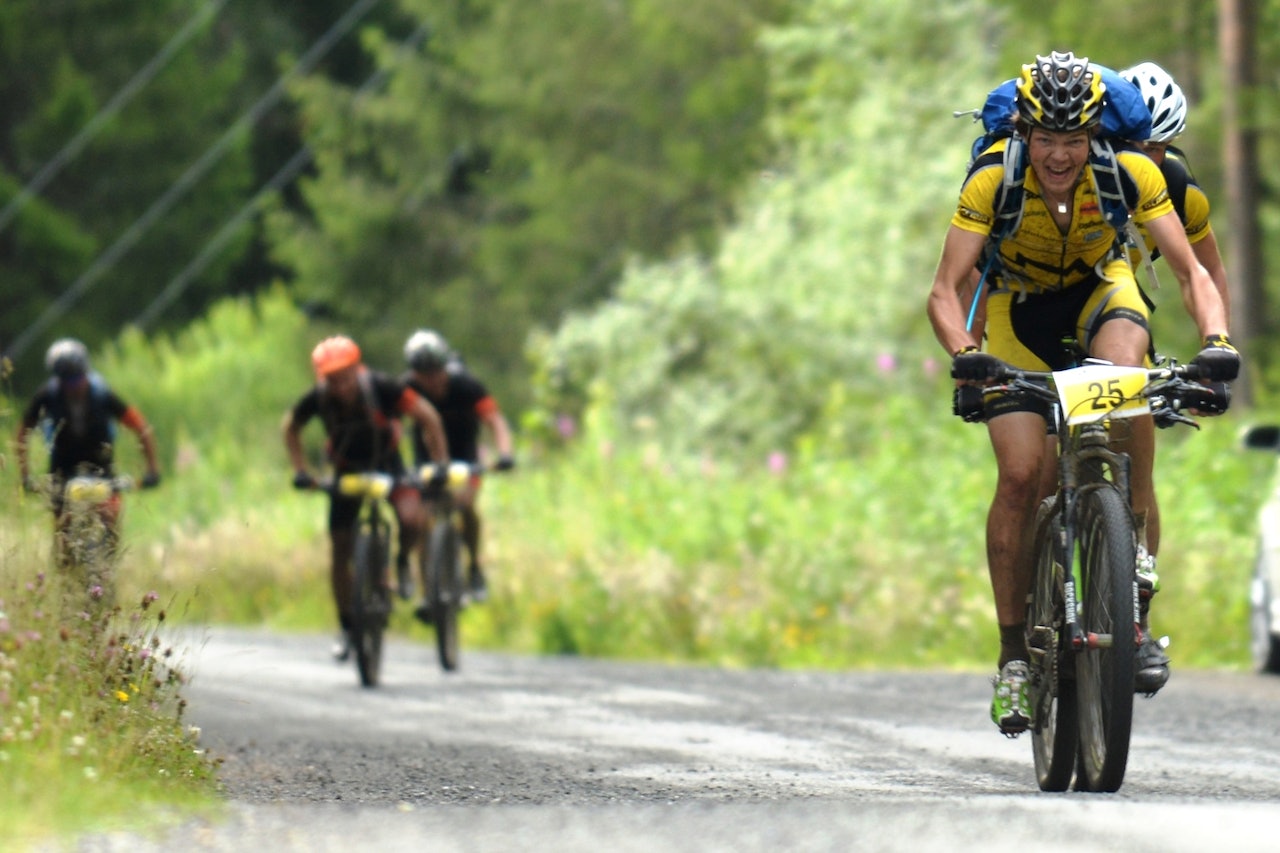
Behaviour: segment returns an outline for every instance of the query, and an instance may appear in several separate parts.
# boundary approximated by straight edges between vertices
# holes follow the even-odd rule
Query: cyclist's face
[[[418,379],[429,397],[434,398],[444,397],[448,384],[448,372],[444,369],[438,369],[427,372],[418,372]]]
[[[359,365],[353,365],[329,374],[326,380],[328,391],[333,397],[343,403],[349,404],[354,402],[359,395]]]
[[[1140,145],[1147,155],[1159,166],[1163,163],[1169,143],[1165,142],[1161,143],[1148,141]]]
[[[1030,163],[1042,188],[1053,194],[1061,196],[1072,192],[1081,175],[1089,153],[1089,132],[1085,130],[1058,132],[1037,128],[1032,130],[1028,142],[1028,150]]]

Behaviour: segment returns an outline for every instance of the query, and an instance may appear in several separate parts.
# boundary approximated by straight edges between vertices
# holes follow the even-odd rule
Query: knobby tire
[[[1027,622],[1031,672],[1030,696],[1033,708],[1032,745],[1037,780],[1041,791],[1064,792],[1070,785],[1075,768],[1078,748],[1077,701],[1073,667],[1075,658],[1064,646],[1063,628],[1065,619],[1063,584],[1066,563],[1061,548],[1061,517],[1055,497],[1043,501],[1037,515],[1034,549],[1035,561],[1031,593],[1028,598]]]
[[[1079,542],[1083,590],[1079,593],[1082,628],[1088,633],[1111,636],[1109,646],[1084,649],[1076,657],[1080,743],[1077,787],[1083,791],[1116,792],[1123,782],[1127,762],[1133,714],[1136,643],[1136,613],[1135,540],[1132,519],[1125,501],[1115,487],[1105,486],[1086,490],[1080,497]]]
[[[449,520],[441,518],[433,525],[429,546],[432,612],[440,664],[445,671],[457,670],[459,659],[459,633],[458,622],[461,605],[462,585],[460,566],[460,545],[458,532]]]
[[[383,639],[388,603],[382,584],[383,569],[388,557],[388,543],[386,538],[364,530],[358,535],[355,548],[353,574],[354,594],[353,598],[354,608],[351,629],[351,640],[362,686],[375,687],[379,682]]]

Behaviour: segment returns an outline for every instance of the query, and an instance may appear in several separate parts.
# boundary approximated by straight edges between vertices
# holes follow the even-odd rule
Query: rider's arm
[[[25,410],[17,428],[15,439],[15,452],[22,484],[28,483],[30,474],[28,444],[28,435],[39,423],[39,419],[44,405],[42,395],[38,394],[30,403]]]
[[[148,477],[154,479],[159,478],[159,469],[154,434],[149,424],[138,409],[132,406],[128,406],[120,418],[121,423],[136,433],[145,459]]]
[[[444,464],[449,462],[448,448],[442,421],[435,407],[426,398],[407,388],[402,403],[402,408],[414,421],[418,425],[425,445],[433,461]]]
[[[307,466],[302,444],[301,435],[302,424],[297,421],[293,410],[288,410],[285,415],[282,424],[282,431],[284,443],[293,469],[297,474],[307,473]]]
[[[1203,238],[1192,244],[1193,253],[1212,278],[1223,304],[1223,309],[1226,316],[1230,318],[1230,303],[1229,286],[1225,266],[1221,257],[1215,234],[1210,230]]]
[[[490,431],[497,451],[500,457],[511,457],[513,453],[513,447],[511,430],[494,397],[486,396],[477,403],[476,410],[483,424],[487,425]]]
[[[1144,223],[1179,282],[1183,301],[1188,313],[1196,324],[1203,339],[1211,335],[1228,335],[1228,324],[1224,301],[1219,294],[1217,284],[1197,257],[1187,240],[1183,224],[1176,213],[1172,211]]]
[[[978,346],[978,342],[972,333],[966,329],[966,307],[961,303],[960,293],[970,282],[970,277],[987,238],[986,234],[960,228],[953,224],[948,231],[928,299],[927,312],[937,338],[949,355],[953,355],[966,347]]]

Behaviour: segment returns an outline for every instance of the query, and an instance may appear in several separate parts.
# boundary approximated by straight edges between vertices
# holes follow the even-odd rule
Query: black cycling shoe
[[[351,652],[351,643],[349,631],[342,629],[337,640],[332,647],[332,653],[335,660],[339,662],[344,662],[349,659]]]
[[[1150,697],[1156,693],[1167,683],[1170,673],[1169,666],[1170,660],[1157,640],[1147,633],[1138,648],[1135,663],[1135,693]]]
[[[414,615],[420,622],[429,625],[433,623],[432,610],[430,603],[424,601],[415,608]]]

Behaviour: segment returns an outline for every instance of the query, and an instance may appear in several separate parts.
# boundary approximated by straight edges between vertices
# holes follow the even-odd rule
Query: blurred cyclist
[[[448,460],[440,417],[430,404],[401,381],[363,366],[358,345],[346,336],[330,336],[316,345],[311,356],[317,381],[286,414],[283,423],[283,439],[294,471],[295,488],[313,488],[318,484],[304,457],[301,434],[307,423],[319,416],[327,434],[326,454],[336,473],[378,471],[400,479],[406,472],[399,445],[400,418],[407,414],[420,427],[414,439],[428,449],[423,455],[440,464]],[[342,633],[334,654],[340,661],[348,657],[351,604],[351,567],[360,500],[332,494],[328,522],[331,545],[331,579],[332,589]],[[399,521],[399,544],[397,561],[407,561],[421,539],[421,500],[418,488],[407,484],[397,484],[389,498]]]
[[[64,565],[67,559],[66,534],[70,520],[63,497],[63,490],[68,480],[76,476],[113,477],[113,453],[117,422],[123,424],[137,434],[145,460],[146,471],[141,484],[144,488],[154,487],[160,480],[154,438],[149,425],[138,409],[129,405],[111,390],[101,375],[90,369],[88,350],[82,342],[73,338],[63,338],[54,342],[47,351],[45,362],[51,376],[28,403],[17,430],[15,451],[24,489],[34,491],[36,487],[31,478],[28,459],[28,438],[30,431],[42,425],[50,461],[51,495],[57,535],[57,559]],[[117,537],[121,500],[117,494],[101,506],[101,513],[113,540]]]
[[[451,459],[473,463],[479,462],[479,437],[481,425],[487,426],[499,455],[495,470],[508,470],[514,467],[511,430],[496,401],[481,382],[467,372],[440,333],[423,328],[415,332],[405,343],[404,353],[408,371],[404,377],[407,384],[426,396],[441,414]],[[463,537],[469,554],[468,583],[473,599],[481,601],[487,597],[487,586],[480,560],[481,521],[475,503],[480,480],[474,477],[472,482],[455,496],[463,518]],[[415,438],[414,445],[415,459],[420,463],[426,455],[427,448]]]

